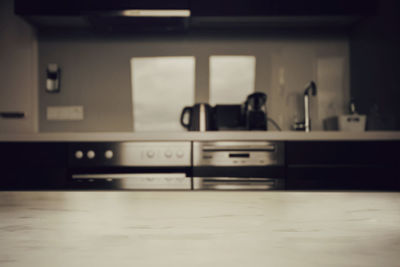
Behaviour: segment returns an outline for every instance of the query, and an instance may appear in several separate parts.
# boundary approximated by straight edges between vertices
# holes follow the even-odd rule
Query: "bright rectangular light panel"
[[[177,57],[136,57],[131,59],[131,71],[134,129],[134,131],[184,131],[184,129],[180,124],[180,115],[183,108],[194,104],[195,63],[195,57],[191,56],[179,56]]]

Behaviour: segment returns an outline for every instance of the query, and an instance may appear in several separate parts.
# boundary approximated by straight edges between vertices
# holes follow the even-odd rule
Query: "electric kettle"
[[[182,111],[180,121],[181,125],[190,131],[208,131],[214,129],[213,116],[213,108],[209,104],[203,103],[198,103],[193,106],[189,107],[185,107]],[[189,118],[185,121],[185,117]]]

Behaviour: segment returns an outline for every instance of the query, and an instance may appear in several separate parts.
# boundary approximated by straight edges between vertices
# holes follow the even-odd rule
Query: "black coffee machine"
[[[267,98],[266,93],[257,92],[248,96],[246,101],[244,105],[244,113],[246,124],[246,130],[267,130],[266,102]]]

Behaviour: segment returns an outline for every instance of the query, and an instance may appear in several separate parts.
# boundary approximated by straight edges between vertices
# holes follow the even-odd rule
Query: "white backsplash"
[[[62,70],[60,94],[49,94],[40,89],[40,132],[133,131],[131,77],[130,60],[135,57],[169,57],[182,56],[195,58],[194,83],[194,102],[207,102],[210,98],[210,77],[209,56],[255,56],[255,75],[254,90],[267,93],[267,115],[275,120],[283,130],[289,130],[294,121],[304,119],[302,98],[305,84],[314,79],[318,87],[318,95],[311,98],[311,114],[314,130],[322,129],[322,122],[325,116],[344,114],[349,98],[349,40],[344,37],[267,37],[226,38],[182,37],[163,38],[125,38],[118,39],[71,37],[66,38],[54,37],[43,37],[39,39],[39,52],[40,88],[44,88],[45,80],[45,70],[48,63],[58,63]],[[85,117],[83,121],[75,121],[54,123],[46,120],[45,106],[76,105],[78,101],[85,108]],[[176,122],[180,121],[178,116]]]

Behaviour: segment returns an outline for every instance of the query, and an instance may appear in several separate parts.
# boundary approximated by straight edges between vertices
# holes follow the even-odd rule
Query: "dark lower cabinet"
[[[286,189],[291,190],[390,190],[400,190],[400,178],[397,168],[393,166],[319,166],[288,166],[287,170],[286,185]]]
[[[397,155],[400,148],[400,142],[395,141],[304,141],[302,142],[287,142],[286,147],[286,188],[289,190],[393,190],[397,191],[400,190],[400,159]]]
[[[0,156],[0,189],[4,190],[13,189],[29,190],[30,189],[63,189],[67,183],[67,147],[65,143],[41,142],[0,142],[0,150],[2,152]]]
[[[7,190],[7,189],[14,190],[12,189],[23,190],[38,189],[42,190],[51,189],[64,189],[67,185],[67,169],[63,168],[47,167],[22,167],[18,168],[3,168],[0,183],[0,189]]]
[[[400,150],[400,141],[394,141],[300,141],[286,141],[285,146],[285,166],[277,168],[271,168],[267,170],[254,168],[248,169],[239,169],[234,171],[235,175],[245,177],[249,175],[256,177],[284,177],[286,181],[286,189],[291,190],[377,190],[400,191],[400,158],[398,154]],[[29,189],[66,189],[71,188],[71,171],[68,167],[68,144],[52,142],[0,142],[0,190]],[[226,176],[226,170],[222,168],[213,170],[216,176]],[[200,175],[209,174],[207,169],[196,169],[194,175]]]

